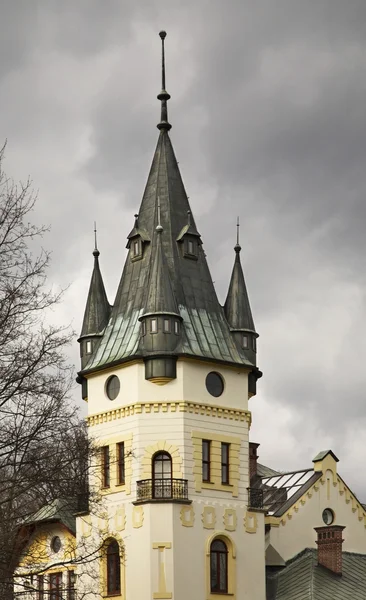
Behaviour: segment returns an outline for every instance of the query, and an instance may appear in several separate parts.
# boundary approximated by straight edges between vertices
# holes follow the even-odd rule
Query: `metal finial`
[[[135,221],[134,226],[136,229],[138,226],[138,219],[139,215],[138,214],[134,214]]]
[[[93,255],[94,257],[98,257],[100,254],[100,253],[97,246],[97,231],[96,222],[94,222],[94,243],[95,249],[94,247]]]
[[[166,129],[167,131],[171,129],[171,125],[168,121],[167,101],[171,98],[165,88],[165,52],[164,41],[167,35],[165,31],[160,31],[159,35],[162,41],[162,89],[157,97],[161,102],[161,122],[157,125],[158,129]]]
[[[159,234],[160,233],[163,231],[163,228],[161,224],[161,214],[160,203],[160,199],[158,196],[157,212],[158,210],[158,224],[156,228],[156,230]]]
[[[188,226],[192,225],[191,224],[191,211],[189,210],[188,209],[187,214]]]
[[[241,247],[239,242],[239,238],[240,226],[239,215],[237,218],[237,226],[236,224],[237,230],[237,235],[236,244],[234,248],[235,252],[239,253],[241,251]]]

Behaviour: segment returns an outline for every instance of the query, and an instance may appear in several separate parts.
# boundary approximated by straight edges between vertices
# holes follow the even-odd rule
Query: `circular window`
[[[322,516],[323,521],[326,525],[330,525],[333,523],[334,519],[334,514],[332,510],[328,508],[327,508],[323,511]]]
[[[106,383],[106,393],[108,397],[110,400],[114,400],[118,395],[120,391],[120,382],[118,377],[114,375],[110,377],[109,377]]]
[[[214,372],[210,372],[206,378],[206,389],[212,396],[217,397],[221,396],[224,390],[224,384],[223,379],[218,373]]]
[[[51,549],[54,553],[58,553],[61,548],[61,541],[59,537],[60,536],[56,536],[52,538],[51,545]]]

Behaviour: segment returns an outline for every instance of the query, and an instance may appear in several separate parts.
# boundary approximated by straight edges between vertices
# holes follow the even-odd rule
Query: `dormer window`
[[[157,333],[158,331],[157,323],[157,319],[151,319],[150,324],[150,329],[151,333]]]
[[[243,348],[248,348],[248,337],[247,335],[243,335]]]
[[[87,341],[86,342],[86,354],[91,354],[92,352],[92,342],[93,341],[89,340]]]
[[[131,255],[132,261],[138,260],[138,259],[142,258],[142,243],[141,238],[136,238],[138,239],[133,240],[131,244]]]
[[[183,254],[186,258],[190,258],[196,260],[197,260],[198,256],[198,241],[195,237],[187,235],[186,235],[183,241]]]
[[[171,320],[169,318],[165,318],[164,317],[163,328],[164,333],[170,333],[171,331]]]

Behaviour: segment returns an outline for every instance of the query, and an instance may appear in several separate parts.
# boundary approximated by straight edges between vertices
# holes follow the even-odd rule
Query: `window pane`
[[[164,319],[164,332],[170,332],[170,319]]]
[[[220,553],[219,556],[219,575],[220,591],[222,592],[226,592],[227,590],[227,557],[226,553]]]
[[[134,256],[138,256],[139,254],[139,243],[140,242],[136,241],[134,243]]]
[[[118,467],[118,483],[122,485],[125,481],[125,464],[124,447],[124,443],[122,442],[117,445]]]
[[[248,336],[244,335],[243,338],[243,346],[244,348],[248,348]]]
[[[110,447],[106,446],[102,448],[102,483],[103,487],[109,487],[110,485],[110,463],[109,448]]]
[[[151,331],[152,333],[156,333],[157,331],[157,321],[156,319],[152,319],[151,322]]]
[[[175,334],[179,334],[179,323],[180,322],[176,321],[174,323],[174,328]]]
[[[210,455],[210,442],[206,440],[203,440],[202,445],[202,450],[203,460],[205,461],[209,461]]]
[[[218,571],[217,558],[217,554],[215,553],[211,553],[210,562],[210,570],[211,588],[211,592],[215,592],[219,591]]]

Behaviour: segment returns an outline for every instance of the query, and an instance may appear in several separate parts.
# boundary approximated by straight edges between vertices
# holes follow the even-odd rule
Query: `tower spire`
[[[162,89],[157,97],[161,102],[161,118],[160,122],[157,126],[159,130],[164,129],[168,131],[171,129],[171,125],[168,120],[167,102],[171,97],[165,88],[165,54],[164,41],[167,35],[165,31],[160,31],[159,35],[162,41]]]
[[[94,246],[93,256],[97,258],[98,256],[99,258],[100,253],[98,249],[97,242],[97,232],[96,221],[94,221]]]

